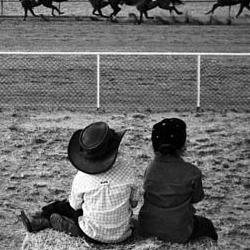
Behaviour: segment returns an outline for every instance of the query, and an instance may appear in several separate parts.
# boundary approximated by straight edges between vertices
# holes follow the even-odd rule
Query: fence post
[[[200,66],[201,60],[201,56],[199,53],[197,56],[197,102],[196,111],[199,112],[200,110],[200,75],[201,71]]]
[[[99,110],[100,106],[100,54],[97,54],[97,110]]]
[[[1,0],[1,17],[3,14],[3,1],[5,0]]]

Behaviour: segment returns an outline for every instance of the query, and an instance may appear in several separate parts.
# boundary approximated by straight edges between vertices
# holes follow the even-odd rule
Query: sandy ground
[[[53,200],[67,197],[72,179],[76,171],[69,165],[66,153],[68,140],[75,129],[81,128],[93,121],[102,120],[106,121],[115,128],[127,128],[128,132],[121,146],[122,150],[127,154],[132,167],[137,170],[138,182],[142,183],[142,177],[146,167],[152,156],[150,144],[150,131],[152,124],[164,117],[176,116],[185,120],[188,125],[188,150],[185,158],[198,166],[204,174],[203,182],[206,195],[204,200],[196,206],[198,214],[205,215],[213,221],[218,231],[220,239],[217,246],[210,242],[188,245],[185,249],[248,249],[250,245],[250,227],[249,220],[250,216],[249,191],[250,186],[249,171],[250,146],[249,132],[250,118],[249,113],[204,113],[197,115],[192,113],[138,114],[125,113],[115,114],[108,114],[73,112],[57,112],[49,113],[0,110],[0,166],[1,170],[0,181],[0,249],[20,249],[24,238],[39,249],[56,249],[66,243],[74,249],[84,249],[84,242],[48,230],[38,235],[27,235],[17,216],[21,208],[31,212]],[[210,25],[185,24],[167,25],[151,22],[146,22],[140,26],[133,24],[133,20],[123,23],[112,23],[104,21],[94,21],[76,16],[57,18],[47,17],[47,21],[41,18],[36,19],[29,17],[27,21],[23,23],[21,14],[15,17],[5,16],[0,16],[0,51],[137,51],[214,52],[250,52],[249,16],[243,15],[239,21],[233,19],[232,25],[225,25],[226,20],[224,15],[222,19],[223,25],[216,24]],[[152,239],[144,241],[135,241],[125,246],[110,246],[111,249],[182,249],[184,246],[166,244]],[[43,240],[43,247],[41,247],[39,239]]]
[[[249,43],[250,39],[249,26],[244,20],[250,21],[248,17],[233,21],[232,25],[226,25],[227,20],[224,16],[217,18],[224,24],[202,25],[179,23],[181,24],[168,25],[160,24],[156,21],[146,21],[141,25],[133,25],[133,18],[123,23],[111,23],[104,20],[100,21],[93,21],[88,18],[63,17],[57,18],[47,17],[49,21],[45,21],[41,18],[36,18],[31,17],[24,23],[21,16],[15,17],[0,17],[0,51],[94,51],[148,51],[164,52],[168,51],[181,52],[249,52],[250,48]],[[206,21],[208,17],[201,17],[201,20]],[[123,19],[118,17],[118,21]],[[166,20],[170,20],[167,16]],[[183,22],[183,17],[180,21]]]
[[[0,203],[0,241],[1,249],[19,249],[26,234],[21,222],[17,219],[20,209],[33,212],[54,199],[62,199],[68,196],[72,179],[76,171],[69,163],[67,159],[67,144],[70,137],[76,129],[81,128],[94,121],[102,120],[107,122],[116,129],[129,129],[121,145],[122,152],[126,154],[132,168],[136,169],[138,182],[142,184],[142,178],[146,167],[152,156],[150,141],[150,133],[152,125],[164,117],[180,117],[188,124],[188,138],[185,159],[197,165],[203,171],[203,181],[205,193],[205,199],[196,206],[198,214],[204,215],[213,220],[219,234],[219,242],[217,246],[210,242],[193,244],[186,247],[166,244],[153,239],[136,241],[122,247],[113,245],[108,249],[205,249],[248,249],[250,242],[250,226],[249,221],[250,215],[249,190],[250,186],[249,171],[250,147],[249,133],[250,117],[249,113],[203,113],[199,114],[185,113],[162,113],[158,114],[148,113],[134,113],[108,114],[73,112],[28,112],[1,110],[0,117],[0,129],[1,139],[0,148],[1,182]],[[48,230],[36,235],[26,236],[33,247],[37,242],[40,248],[26,248],[29,249],[54,249],[66,243],[74,249],[84,249],[84,242]],[[43,245],[39,244],[39,240],[43,239]]]

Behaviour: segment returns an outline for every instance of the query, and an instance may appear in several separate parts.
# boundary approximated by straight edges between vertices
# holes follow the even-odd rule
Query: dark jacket
[[[203,199],[204,195],[201,178],[201,171],[195,166],[186,162],[178,156],[156,156],[145,172],[144,189],[144,203],[139,214],[139,224],[141,229],[144,234],[155,236],[163,240],[180,243],[184,243],[188,241],[193,229],[193,216],[195,210],[192,204],[197,202]]]

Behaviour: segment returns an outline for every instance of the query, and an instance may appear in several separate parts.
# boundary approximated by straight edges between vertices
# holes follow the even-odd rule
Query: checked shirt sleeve
[[[81,184],[79,179],[77,175],[76,175],[73,181],[71,191],[69,198],[69,202],[71,207],[75,210],[81,209],[82,208],[82,204],[84,201],[84,192]]]

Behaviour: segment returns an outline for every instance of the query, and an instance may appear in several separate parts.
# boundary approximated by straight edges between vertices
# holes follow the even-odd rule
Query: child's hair
[[[162,146],[161,144],[157,150],[158,152],[164,155],[170,154],[171,155],[176,154],[177,150],[177,149],[174,145],[168,144],[162,144]]]
[[[172,155],[175,154],[180,153],[185,144],[186,138],[186,126],[185,122],[177,118],[172,118],[168,119],[164,119],[160,122],[155,124],[153,127],[152,134],[152,138],[151,136],[153,148],[156,153],[160,153],[164,155],[168,154]]]

